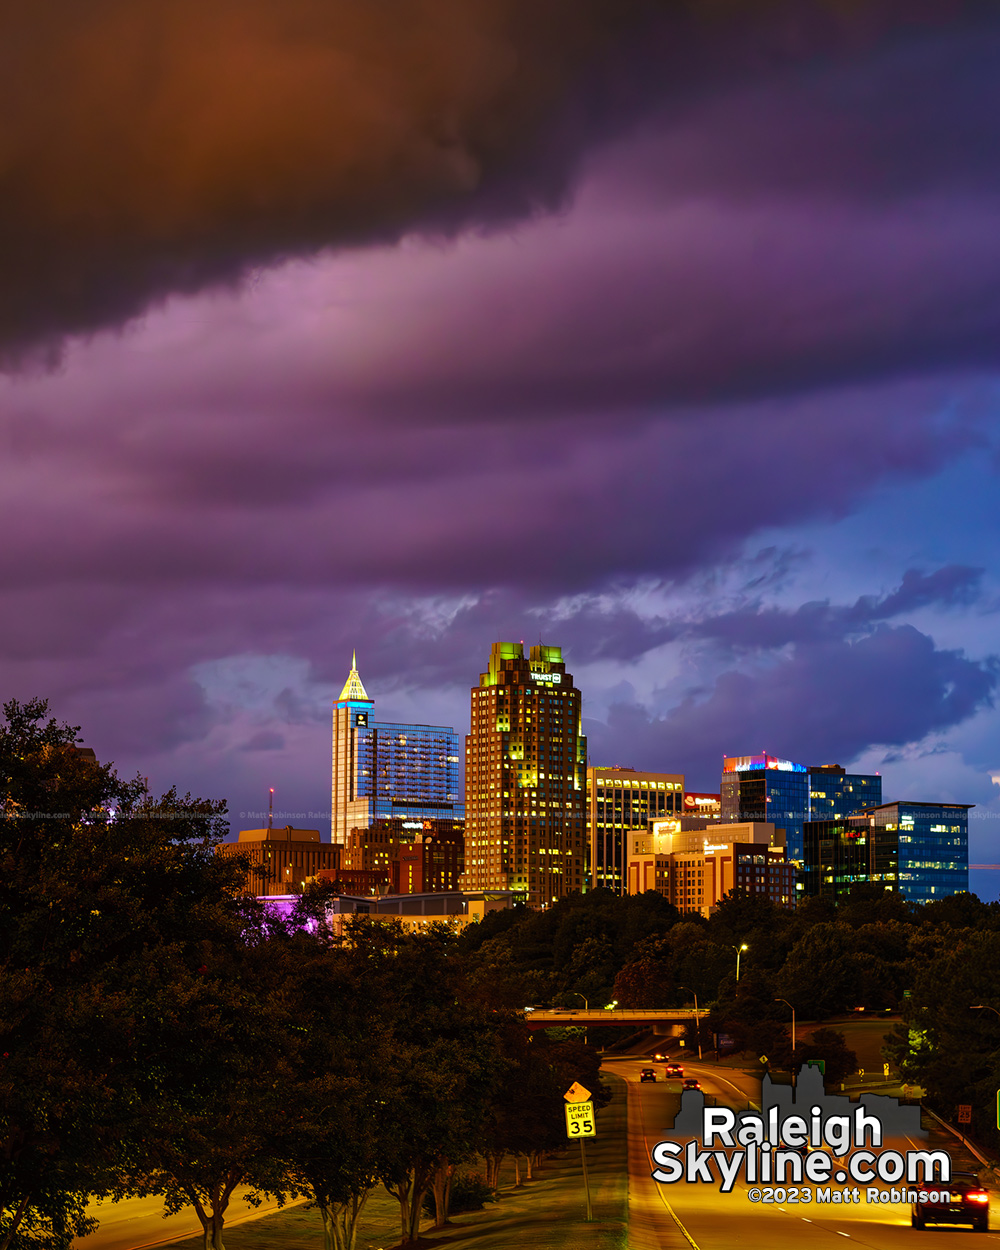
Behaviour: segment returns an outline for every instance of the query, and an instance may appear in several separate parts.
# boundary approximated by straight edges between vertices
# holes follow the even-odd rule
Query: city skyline
[[[432,29],[413,5],[413,40],[389,44],[366,26],[331,26],[332,6],[304,0],[294,34],[268,2],[235,16],[113,1],[56,25],[35,5],[10,17],[26,70],[12,85],[0,242],[0,524],[16,538],[0,554],[0,687],[8,697],[42,696],[123,774],[229,801],[235,828],[268,797],[295,814],[329,807],[329,712],[353,646],[389,720],[466,727],[467,688],[494,638],[559,641],[585,697],[584,728],[593,762],[683,772],[694,791],[715,791],[722,755],[757,750],[886,777],[886,797],[971,804],[970,859],[1000,863],[1000,779],[997,347],[1000,265],[994,208],[1000,103],[1000,14],[980,5],[804,5],[679,18],[665,6],[580,0],[570,22],[532,23],[516,0],[455,7],[454,24]],[[140,73],[143,47],[156,48],[158,75]]]

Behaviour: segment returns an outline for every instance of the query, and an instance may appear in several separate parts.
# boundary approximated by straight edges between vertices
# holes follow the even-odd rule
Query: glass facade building
[[[619,894],[628,893],[627,849],[626,834],[634,829],[647,830],[649,821],[684,815],[684,775],[646,772],[620,767],[590,767],[587,771],[587,807],[588,857],[586,888],[608,888]]]
[[[356,660],[333,713],[332,790],[331,838],[343,846],[351,828],[365,829],[379,820],[397,817],[412,820],[462,818],[465,809],[460,797],[460,763],[457,732],[451,727],[376,721],[372,715],[374,700],[369,697],[357,672]]]
[[[805,889],[810,894],[833,897],[848,893],[853,883],[875,882],[897,891],[912,902],[926,902],[968,890],[968,805],[895,802],[872,808],[841,821],[827,820],[806,823],[804,835],[805,853]]]
[[[839,765],[808,766],[762,753],[754,756],[728,757],[724,760],[720,800],[723,821],[766,821],[786,830],[788,859],[801,862],[804,858],[803,829],[805,823],[812,820],[845,818],[860,808],[880,804],[882,797],[882,778],[878,775],[847,774]]]

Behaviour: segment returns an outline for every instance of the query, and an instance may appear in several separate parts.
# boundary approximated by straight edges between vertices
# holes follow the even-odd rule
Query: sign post
[[[567,1137],[580,1139],[581,1160],[586,1199],[586,1222],[593,1222],[592,1203],[586,1157],[585,1138],[596,1136],[596,1129],[593,1104],[590,1100],[590,1091],[575,1081],[564,1096],[566,1101],[565,1110]]]

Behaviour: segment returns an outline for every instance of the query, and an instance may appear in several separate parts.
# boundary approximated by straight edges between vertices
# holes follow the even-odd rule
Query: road
[[[186,1237],[202,1235],[201,1226],[192,1208],[163,1219],[163,1198],[150,1197],[127,1199],[121,1202],[93,1202],[88,1212],[100,1220],[100,1228],[90,1236],[74,1240],[74,1250],[137,1250]],[[256,1218],[277,1209],[277,1204],[268,1199],[257,1209],[248,1205],[244,1197],[245,1191],[237,1191],[232,1200],[227,1215],[227,1226]]]
[[[659,1185],[650,1178],[652,1148],[664,1138],[679,1105],[680,1093],[662,1078],[663,1065],[637,1058],[615,1062],[608,1067],[627,1080],[629,1096],[629,1250],[731,1250],[734,1246],[751,1250],[834,1250],[846,1242],[873,1250],[889,1250],[981,1247],[1000,1242],[1000,1212],[994,1203],[991,1219],[998,1232],[974,1233],[966,1226],[940,1226],[918,1231],[911,1228],[909,1205],[865,1204],[865,1186],[860,1186],[862,1202],[858,1205],[765,1205],[750,1203],[747,1185],[739,1180],[731,1193],[722,1195],[716,1185],[685,1183]],[[685,1076],[698,1078],[708,1099],[715,1097],[719,1104],[741,1109],[759,1102],[759,1083],[741,1072],[685,1060]],[[639,1069],[653,1065],[659,1077],[656,1083],[639,1083]],[[904,1139],[886,1141],[886,1146],[905,1151],[918,1145]]]

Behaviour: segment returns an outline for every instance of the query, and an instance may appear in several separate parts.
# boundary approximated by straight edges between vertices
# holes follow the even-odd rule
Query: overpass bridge
[[[690,1008],[636,1009],[544,1009],[528,1010],[523,1014],[529,1030],[556,1027],[570,1027],[607,1026],[652,1027],[683,1020],[701,1019],[708,1014],[706,1009]]]

